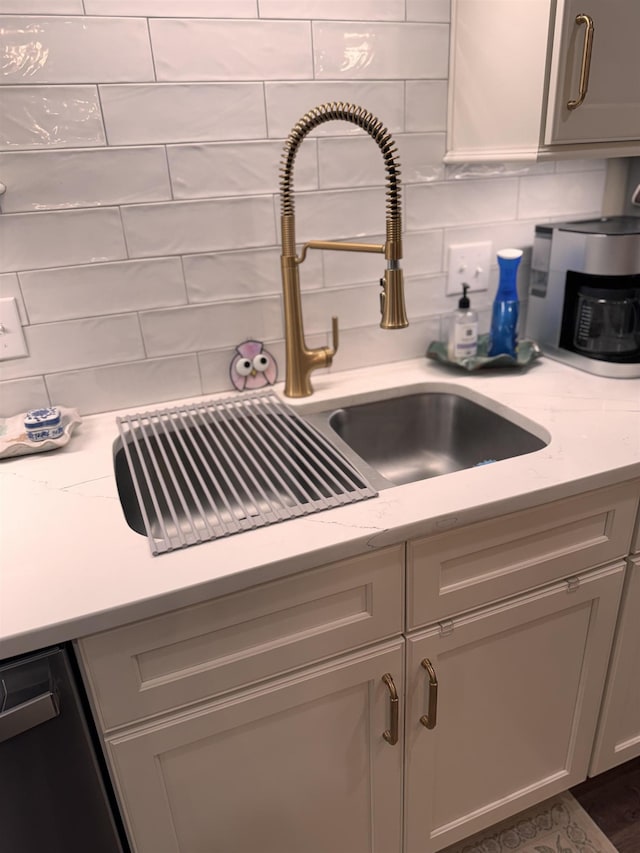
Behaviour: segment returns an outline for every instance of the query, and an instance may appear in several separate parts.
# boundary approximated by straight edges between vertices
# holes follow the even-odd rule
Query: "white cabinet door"
[[[590,768],[589,775],[594,775],[640,755],[640,559],[630,561],[617,630],[614,651],[612,656],[596,743]]]
[[[393,728],[391,690],[382,677],[389,672],[401,701],[403,693],[403,640],[397,640],[265,684],[123,734],[108,737],[106,747],[135,853],[356,853],[397,853],[401,844],[402,786],[402,713],[398,721],[398,741],[393,746],[383,736]]]
[[[565,789],[586,778],[625,566],[619,563],[502,603],[434,626],[407,640],[407,714],[406,718],[405,823],[406,853],[433,853]],[[436,726],[429,730],[420,721],[436,698],[423,660],[431,661],[438,683]]]
[[[640,139],[640,52],[638,44],[640,29],[640,3],[635,0],[566,0],[558,5],[551,71],[550,96],[545,143],[592,143]],[[594,25],[587,92],[581,105],[572,110],[567,107],[567,102],[578,100],[585,41],[589,27],[586,18]]]

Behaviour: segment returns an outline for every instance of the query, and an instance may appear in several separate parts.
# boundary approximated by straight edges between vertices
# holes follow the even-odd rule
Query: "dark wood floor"
[[[571,792],[620,853],[640,853],[640,757],[588,780],[572,789]]]

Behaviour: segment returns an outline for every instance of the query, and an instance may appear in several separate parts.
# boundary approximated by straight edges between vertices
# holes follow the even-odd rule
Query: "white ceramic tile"
[[[283,146],[282,142],[269,141],[265,142],[243,142],[174,146],[167,146],[167,152],[174,198],[178,199],[240,195],[253,195],[277,191],[279,182],[279,170]],[[318,171],[315,141],[310,141],[308,146],[302,146],[295,164],[295,188],[310,190],[318,187]]]
[[[122,216],[130,257],[159,256],[170,254],[206,252],[218,249],[231,249],[241,247],[273,245],[275,241],[275,227],[273,206],[271,197],[258,196],[246,198],[232,198],[221,200],[174,202],[165,204],[139,205],[122,208]]]
[[[17,303],[21,324],[25,326],[28,322],[28,317],[25,305],[23,299],[17,274],[14,272],[10,273],[0,274],[0,298],[15,298]]]
[[[377,188],[361,188],[344,191],[330,191],[296,194],[296,235],[299,242],[315,239],[323,240],[352,238],[357,239],[380,233],[385,227],[386,196],[384,186]]]
[[[37,86],[5,86],[0,101],[0,149],[12,149],[77,147],[105,145],[105,138],[96,86]]]
[[[256,0],[84,0],[85,11],[87,15],[137,15],[155,17],[169,16],[180,17],[190,17],[194,16],[211,17],[256,18],[257,14],[256,7]]]
[[[551,162],[536,163],[521,161],[505,161],[507,162],[469,163],[447,164],[445,168],[446,180],[462,180],[484,178],[523,177],[531,175],[555,173],[555,164]]]
[[[410,132],[424,132],[445,131],[447,123],[447,82],[443,80],[406,80],[406,130]]]
[[[385,184],[385,172],[383,159],[377,146],[367,135],[354,137],[318,140],[320,179],[320,187],[325,188],[376,185]],[[444,176],[444,167],[442,162],[445,146],[444,134],[395,134],[394,138],[398,151],[402,182],[406,183],[442,180]]]
[[[608,161],[599,159],[576,159],[574,160],[560,160],[548,165],[555,166],[555,170],[559,173],[581,171],[595,171],[606,170]]]
[[[140,321],[147,354],[151,357],[234,346],[246,339],[265,340],[282,336],[281,310],[280,299],[275,296],[258,299],[248,299],[140,313]]]
[[[130,409],[185,397],[198,396],[202,394],[197,360],[194,354],[133,362],[47,375],[46,380],[52,400],[57,404],[78,408],[80,414],[85,415],[117,409]]]
[[[146,19],[71,17],[54,16],[33,18],[4,17],[0,37],[0,65],[5,83],[56,83],[128,81],[133,82],[155,79]]]
[[[32,325],[24,328],[29,357],[0,362],[0,379],[12,379],[60,371],[140,359],[145,356],[137,316],[132,313],[108,317],[87,318],[63,322]]]
[[[328,333],[331,328],[331,317],[337,315],[340,329],[352,328],[377,324],[380,320],[380,312],[379,285],[377,280],[370,286],[364,285],[346,286],[309,292],[304,295],[304,318],[305,330],[313,334]]]
[[[386,264],[383,255],[359,253],[335,252],[328,251],[322,253],[325,273],[325,285],[329,287],[345,284],[364,283],[370,282],[373,286],[378,287],[378,283],[384,272]],[[443,235],[441,230],[421,232],[408,232],[403,234],[403,257],[401,263],[405,277],[438,272],[442,269],[442,257]],[[385,236],[380,234],[368,238],[363,242],[384,243]],[[304,276],[304,268],[300,267],[300,275]]]
[[[258,0],[259,14],[261,18],[284,18],[321,19],[338,20],[343,19],[380,21],[385,20],[404,20],[404,0]]]
[[[0,417],[9,417],[51,404],[43,376],[34,376],[29,378],[10,381],[0,383]]]
[[[303,79],[312,76],[311,38],[310,24],[306,22],[256,21],[220,21],[200,19],[151,19],[149,23],[158,81],[173,81]]]
[[[398,132],[404,130],[403,83],[391,81],[379,81],[374,83],[341,81],[332,83],[310,81],[302,83],[265,83],[265,92],[267,111],[268,133],[269,137],[286,138],[297,121],[313,107],[334,101],[339,101],[363,106],[381,120],[390,132]],[[357,134],[362,132],[357,126],[343,121],[329,121],[312,132],[314,136]]]
[[[511,220],[516,218],[516,213],[518,190],[518,179],[510,178],[498,180],[482,180],[459,182],[454,181],[439,183],[407,186],[405,193],[405,203],[406,207],[405,220],[406,228],[410,230],[421,230],[449,225],[465,224]]]
[[[409,327],[399,330],[382,330],[378,324],[356,329],[344,329],[341,334],[340,348],[334,359],[332,371],[340,371],[420,357],[424,356],[428,344],[439,336],[439,322],[436,317],[410,322]]]
[[[601,211],[606,177],[606,171],[591,171],[579,173],[565,173],[521,178],[518,208],[518,216],[522,218],[543,218],[559,215],[568,216],[597,214]]]
[[[0,233],[0,266],[5,271],[23,270],[114,260],[127,257],[119,211],[114,208],[99,209],[7,214],[2,216],[2,229]]]
[[[450,0],[406,0],[406,21],[445,22],[450,22]]]
[[[499,249],[510,247],[525,249],[533,245],[535,221],[515,221],[499,222],[480,223],[473,225],[463,225],[446,229],[444,243],[444,270],[448,271],[448,246],[454,244],[485,242],[491,243],[491,265],[497,268],[497,261],[495,254]]]
[[[20,274],[20,281],[31,323],[35,323],[102,315],[186,304],[186,297],[180,258],[162,258],[150,260],[127,261],[25,272]]]
[[[36,15],[69,14],[67,15],[82,15],[84,11],[83,8],[82,0],[2,0],[0,11],[3,14]]]
[[[281,294],[280,248],[192,255],[183,256],[183,264],[189,302],[195,303],[221,301],[236,298],[277,294]],[[322,285],[322,252],[309,252],[304,263],[300,268],[301,285],[303,289],[316,288]]]
[[[189,84],[168,84],[112,86],[100,86],[100,93],[106,130],[111,145],[141,144],[163,142],[187,142],[262,138],[267,134],[262,84],[256,83]]]
[[[8,189],[1,202],[4,213],[34,210],[57,209],[167,200],[171,198],[171,192],[165,152],[163,147],[102,149],[0,153],[0,173]]]
[[[440,24],[376,23],[363,22],[343,23],[313,23],[314,65],[316,78],[322,79],[337,78],[386,79],[427,78],[446,79],[448,71],[449,26]]]

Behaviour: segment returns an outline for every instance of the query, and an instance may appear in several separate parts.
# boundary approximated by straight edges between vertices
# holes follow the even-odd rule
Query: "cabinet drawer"
[[[407,551],[407,626],[409,630],[466,610],[470,610],[554,580],[621,557],[628,553],[638,504],[638,481],[629,482],[555,502],[410,542]]]
[[[79,640],[78,645],[87,681],[104,730],[196,702],[403,631],[403,546],[399,545],[336,563]]]

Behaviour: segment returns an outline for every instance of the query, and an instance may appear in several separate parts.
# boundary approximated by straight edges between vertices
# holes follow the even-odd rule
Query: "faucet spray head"
[[[380,294],[381,308],[381,317],[380,327],[384,329],[400,329],[405,328],[409,325],[405,307],[403,270],[394,262],[390,262],[384,274],[384,278],[380,280],[382,290]]]

